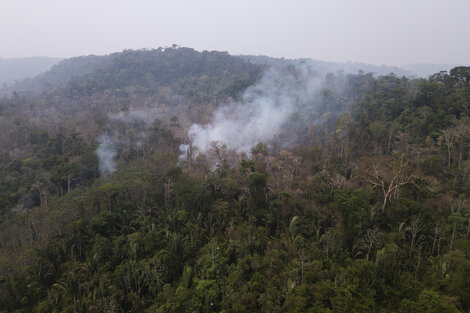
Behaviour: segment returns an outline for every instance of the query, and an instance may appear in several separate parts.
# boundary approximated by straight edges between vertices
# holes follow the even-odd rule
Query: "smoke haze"
[[[289,1],[247,0],[227,1],[200,0],[160,1],[89,0],[75,1],[42,0],[1,0],[0,5],[0,37],[2,41],[1,57],[21,57],[38,55],[61,56],[66,57],[80,55],[109,53],[125,49],[161,46],[170,46],[174,43],[199,49],[226,50],[234,54],[268,55],[293,58],[307,57],[331,61],[359,61],[368,63],[396,65],[421,62],[432,63],[468,63],[470,47],[470,28],[467,23],[470,6],[469,0],[417,0],[411,1],[341,0],[319,1],[303,0]]]
[[[105,175],[113,173],[116,169],[115,160],[114,160],[117,155],[117,153],[115,149],[115,145],[112,140],[107,134],[102,134],[98,139],[99,145],[97,149],[96,148],[96,153],[99,159],[99,167],[101,175]]]
[[[147,139],[148,135],[147,131],[156,121],[163,120],[169,120],[174,116],[180,116],[184,122],[185,118],[182,106],[178,105],[171,107],[166,107],[152,106],[136,109],[132,109],[111,114],[109,114],[106,128],[106,132],[101,135],[96,139],[99,145],[95,152],[99,159],[99,166],[102,177],[111,174],[116,170],[116,161],[121,155],[123,151],[142,147]]]
[[[208,123],[202,123],[198,119],[190,121],[185,113],[184,105],[166,106],[152,105],[144,108],[132,109],[109,115],[107,132],[98,138],[99,146],[96,152],[100,160],[101,175],[113,173],[116,169],[115,161],[117,157],[121,158],[121,152],[125,146],[128,151],[143,145],[147,137],[147,130],[156,120],[167,121],[176,115],[183,126],[177,130],[181,132],[178,137],[187,137],[188,143],[180,145],[180,160],[184,160],[202,155],[210,155],[216,146],[225,148],[227,152],[233,152],[240,156],[251,157],[251,149],[261,142],[272,148],[288,148],[299,142],[299,136],[305,138],[307,130],[310,126],[320,123],[326,124],[324,135],[328,135],[328,123],[332,123],[340,114],[349,112],[346,104],[336,102],[345,90],[346,76],[340,72],[333,74],[320,73],[308,62],[280,66],[271,66],[257,83],[247,88],[237,101],[219,104],[213,113]],[[330,98],[325,101],[325,91]]]
[[[215,111],[211,124],[194,124],[189,128],[188,137],[191,143],[191,149],[196,156],[200,153],[205,154],[209,152],[213,143],[224,144],[229,150],[250,156],[252,148],[260,142],[269,143],[278,135],[289,120],[293,113],[307,110],[315,112],[315,98],[322,85],[323,77],[312,71],[310,67],[304,65],[300,65],[295,67],[291,66],[284,68],[271,68],[256,85],[250,87],[244,92],[241,101],[221,106]],[[181,158],[185,159],[190,145],[180,145],[182,153]]]

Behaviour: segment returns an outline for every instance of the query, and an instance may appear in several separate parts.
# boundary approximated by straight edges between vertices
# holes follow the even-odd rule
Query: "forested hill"
[[[51,70],[33,79],[23,81],[13,87],[16,92],[31,92],[60,87],[66,88],[65,95],[89,95],[106,90],[127,89],[136,89],[142,93],[155,93],[159,87],[173,87],[177,93],[185,94],[198,93],[205,84],[217,85],[213,92],[230,93],[236,92],[239,84],[244,88],[253,83],[252,76],[258,75],[262,67],[250,64],[239,58],[231,56],[227,53],[214,51],[205,51],[201,53],[189,48],[161,48],[149,50],[129,50],[104,56],[96,56],[92,55],[67,59],[54,66]]]
[[[43,57],[30,57],[28,58],[0,58],[0,90],[6,86],[11,86],[17,81],[27,78],[34,77],[43,73],[50,69],[54,65],[60,62],[62,60],[59,58]]]
[[[222,52],[198,52],[188,48],[171,47],[166,49],[127,51],[106,56],[90,56],[66,60],[0,100],[0,312],[470,312],[470,76],[470,67],[459,67],[421,79],[367,73],[347,74],[343,72],[320,74],[308,64],[259,65]],[[207,152],[197,140],[235,128],[241,134],[228,139],[244,143],[243,131],[251,126],[267,140],[253,146],[250,153],[239,153],[227,142],[212,142]],[[264,123],[235,125],[234,121],[251,121],[252,114]]]
[[[324,74],[342,71],[348,74],[355,74],[359,72],[372,73],[376,76],[394,74],[398,76],[421,76],[422,72],[413,70],[415,69],[411,64],[408,68],[382,65],[380,66],[357,62],[331,62],[318,60],[307,58],[296,59],[276,58],[265,56],[260,56],[242,55],[241,57],[249,61],[254,64],[281,65],[282,64],[298,64],[303,63],[309,65],[317,71]],[[438,68],[434,73],[444,69],[434,65]]]

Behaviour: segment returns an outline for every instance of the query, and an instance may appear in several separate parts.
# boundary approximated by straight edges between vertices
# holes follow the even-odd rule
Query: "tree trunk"
[[[448,166],[450,170],[451,164],[451,149],[449,145],[448,146]]]
[[[450,252],[452,252],[453,248],[454,241],[456,229],[456,224],[454,221],[453,226],[453,230],[451,239],[450,248]]]
[[[466,235],[468,239],[470,236],[470,218],[469,216],[467,227],[467,234]]]

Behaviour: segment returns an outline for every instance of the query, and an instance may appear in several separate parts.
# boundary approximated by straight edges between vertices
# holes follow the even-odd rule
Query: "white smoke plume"
[[[177,114],[181,107],[173,107],[169,108],[154,106],[136,109],[132,109],[116,113],[112,113],[108,115],[107,131],[97,138],[99,145],[96,151],[99,161],[99,167],[101,175],[105,176],[113,173],[116,169],[116,158],[127,148],[128,150],[137,147],[142,147],[147,137],[147,128],[158,119],[170,119],[170,116]]]
[[[116,169],[115,158],[117,154],[115,147],[115,145],[112,140],[107,134],[102,134],[98,139],[99,145],[97,149],[96,148],[96,153],[99,159],[99,168],[102,175],[107,175],[113,173]]]
[[[293,68],[270,68],[256,85],[249,87],[244,93],[240,102],[230,104],[219,107],[215,112],[211,123],[203,125],[194,124],[189,128],[188,136],[195,154],[201,153],[205,154],[209,152],[213,142],[225,145],[229,150],[250,156],[252,148],[259,142],[268,143],[278,134],[294,112],[298,112],[318,93],[323,79],[305,66],[300,66]],[[191,145],[181,145],[180,149],[183,154],[179,157],[184,160]]]

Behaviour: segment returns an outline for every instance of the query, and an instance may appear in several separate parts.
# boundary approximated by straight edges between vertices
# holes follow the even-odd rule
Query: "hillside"
[[[31,57],[29,58],[0,58],[0,89],[5,87],[3,86],[5,85],[9,86],[14,85],[15,81],[19,81],[28,78],[34,77],[47,71],[54,65],[60,62],[62,60],[59,58],[43,57]]]
[[[284,64],[307,64],[313,68],[318,72],[324,74],[331,73],[335,73],[339,71],[342,71],[348,74],[356,74],[360,71],[366,73],[372,73],[376,76],[394,74],[398,76],[419,76],[413,69],[413,67],[407,68],[401,68],[399,67],[382,65],[380,66],[357,62],[330,62],[306,58],[304,59],[288,59],[282,58],[282,59],[265,56],[239,56],[255,64],[279,65]],[[439,72],[439,69],[433,73]]]
[[[232,83],[233,75],[250,74],[249,65],[237,58],[231,57],[227,53],[217,52],[207,52],[199,53],[192,49],[186,48],[180,48],[176,50],[171,48],[165,49],[160,48],[151,50],[127,50],[121,53],[116,53],[104,56],[96,56],[92,55],[67,59],[61,62],[45,73],[33,79],[22,81],[11,89],[20,92],[31,92],[61,88],[69,88],[65,93],[76,92],[91,94],[103,91],[107,89],[123,89],[127,87],[133,87],[140,88],[139,92],[147,92],[154,93],[161,86],[179,88],[173,83],[188,84],[180,87],[179,93],[183,90],[187,93],[191,86],[197,84],[197,79],[207,76],[223,84]],[[232,88],[228,84],[219,88]],[[226,76],[221,75],[230,68]]]
[[[22,82],[0,100],[0,312],[469,312],[470,302],[470,67],[461,67],[423,79],[358,72],[335,71],[326,74],[315,62],[290,62],[268,58],[236,57],[223,52],[174,47],[154,50],[129,50],[104,56],[89,56],[64,60],[39,77]]]
[[[402,66],[402,68],[408,71],[413,73],[418,77],[428,78],[429,76],[439,72],[444,71],[448,72],[453,68],[464,65],[469,67],[469,64],[435,64],[419,63],[417,64],[409,64]]]

